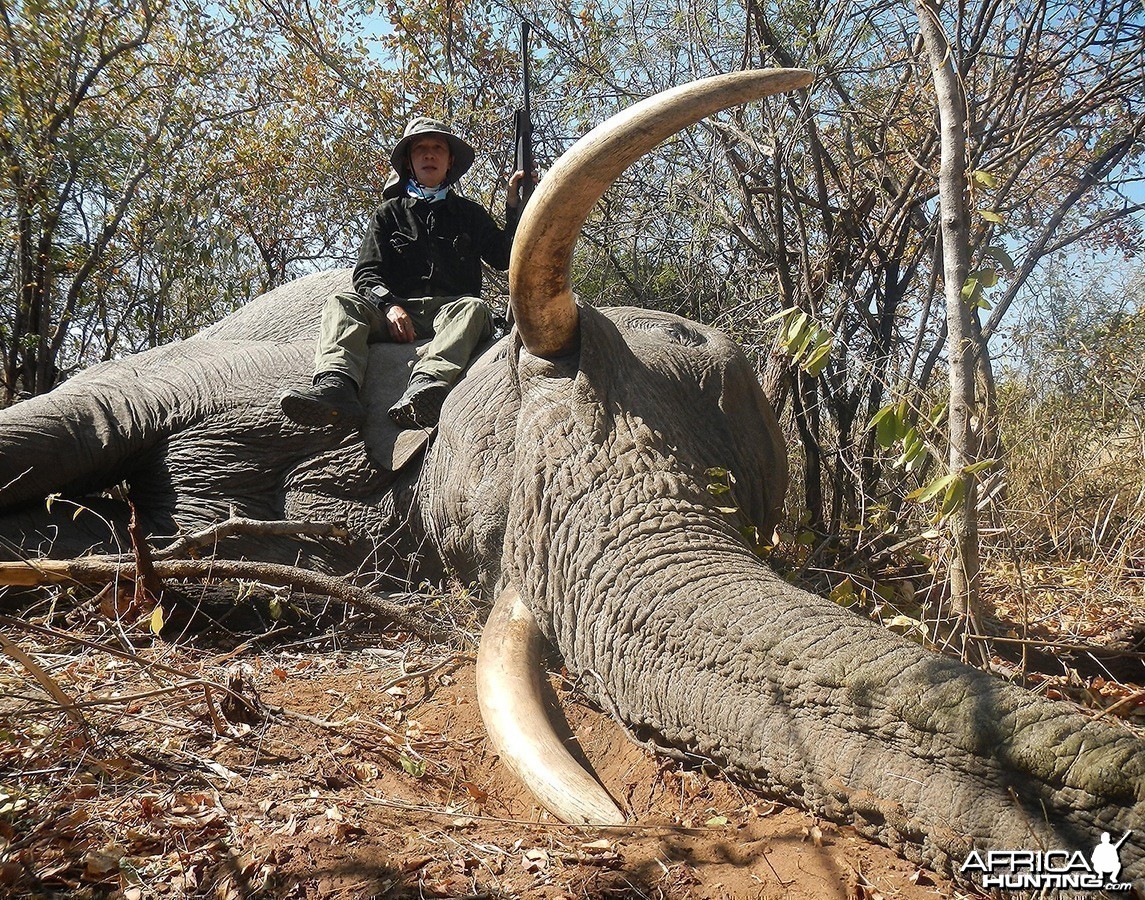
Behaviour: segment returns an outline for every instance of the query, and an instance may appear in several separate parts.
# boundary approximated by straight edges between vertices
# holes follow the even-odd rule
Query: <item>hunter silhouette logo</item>
[[[1108,832],[1104,832],[1087,860],[1083,851],[1058,849],[1044,851],[1034,850],[971,851],[959,871],[970,878],[977,877],[981,888],[1016,890],[1059,889],[1122,891],[1132,891],[1132,884],[1116,881],[1122,867],[1119,850],[1133,832],[1128,830],[1115,844]]]
[[[1109,832],[1103,832],[1100,843],[1095,848],[1091,856],[1092,871],[1111,882],[1115,882],[1117,876],[1121,869],[1119,850],[1132,832],[1128,830],[1116,844],[1111,844],[1111,838]]]

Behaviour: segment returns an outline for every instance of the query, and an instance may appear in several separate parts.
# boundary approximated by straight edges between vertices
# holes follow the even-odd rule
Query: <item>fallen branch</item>
[[[343,526],[327,522],[292,521],[284,520],[265,521],[238,517],[233,517],[193,534],[181,537],[153,555],[155,559],[170,559],[184,556],[198,549],[213,548],[222,540],[238,534],[264,536],[301,535],[331,537],[344,540],[349,537],[349,531]]]
[[[987,642],[995,642],[1034,647],[1049,651],[1053,650],[1067,652],[1087,653],[1103,657],[1109,656],[1135,658],[1145,660],[1145,651],[1139,651],[1099,645],[1089,645],[1031,639],[969,633],[966,638]]]
[[[90,746],[92,742],[87,722],[71,698],[45,670],[17,645],[0,633],[0,650],[10,657],[26,669],[80,729],[85,744]]]
[[[385,617],[404,629],[427,639],[439,639],[448,635],[448,631],[424,618],[420,612],[402,601],[417,596],[406,593],[379,595],[350,585],[341,579],[282,564],[213,559],[209,560],[155,560],[154,565],[155,574],[162,579],[202,580],[215,579],[241,579],[325,595]],[[135,578],[135,564],[113,556],[92,556],[67,560],[43,559],[0,563],[0,585],[31,587],[49,584],[100,584],[118,578]]]

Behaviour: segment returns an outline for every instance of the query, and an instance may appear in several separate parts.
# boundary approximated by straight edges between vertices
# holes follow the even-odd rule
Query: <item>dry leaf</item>
[[[549,864],[549,855],[545,850],[538,848],[534,848],[525,852],[522,857],[522,864],[526,872],[531,873],[538,873],[547,869]]]
[[[481,804],[485,803],[488,799],[488,793],[480,788],[474,783],[470,781],[461,781],[460,786],[465,789],[471,798]]]
[[[107,876],[119,870],[120,862],[126,851],[120,846],[113,844],[108,844],[101,848],[90,851],[84,856],[85,876],[93,880],[101,880]]]
[[[348,822],[339,822],[335,828],[335,842],[346,843],[368,834],[365,829],[356,824]]]
[[[359,762],[351,764],[351,769],[355,777],[358,781],[363,783],[375,780],[380,776],[380,769],[375,765],[368,762]]]

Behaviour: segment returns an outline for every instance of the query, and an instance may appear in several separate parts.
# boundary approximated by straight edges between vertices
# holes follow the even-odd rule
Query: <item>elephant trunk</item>
[[[297,370],[304,351],[296,344],[248,341],[218,342],[191,340],[152,349],[131,357],[94,366],[45,395],[32,398],[5,410],[0,435],[0,511],[39,501],[48,493],[81,494],[102,489],[139,470],[140,458],[171,435],[246,403],[251,417],[266,415],[247,401],[251,396],[272,396],[282,372]],[[67,448],[67,464],[61,472],[59,448]],[[263,423],[252,421],[248,429],[252,433]],[[232,351],[222,356],[220,345]]]
[[[805,70],[781,69],[739,72],[701,80],[656,95],[633,106],[594,129],[560,157],[534,193],[518,227],[512,251],[509,275],[511,303],[517,330],[526,348],[536,356],[553,358],[575,347],[578,316],[569,277],[572,252],[588,213],[614,180],[635,160],[678,131],[721,109],[809,85],[813,77]]]
[[[638,734],[689,760],[710,761],[738,781],[835,821],[846,823],[916,861],[956,876],[970,848],[1084,851],[1087,855],[1105,830],[1119,836],[1145,819],[1145,742],[1111,724],[1087,719],[1067,704],[1048,701],[987,674],[924,649],[823,598],[786,584],[710,519],[675,514],[677,526],[623,535],[603,554],[587,561],[549,560],[548,583],[535,583],[522,593],[547,597],[532,606],[571,670]],[[1145,875],[1144,842],[1135,832],[1123,856],[1129,878]]]

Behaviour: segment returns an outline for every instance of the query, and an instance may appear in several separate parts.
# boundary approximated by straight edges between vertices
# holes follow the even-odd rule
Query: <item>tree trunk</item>
[[[962,633],[979,621],[979,555],[977,527],[977,484],[974,475],[965,471],[976,459],[971,427],[974,403],[975,347],[968,304],[961,294],[969,271],[969,226],[967,206],[966,100],[953,60],[952,50],[939,22],[937,8],[927,0],[915,0],[923,42],[930,59],[936,94],[941,144],[941,160],[939,180],[944,289],[947,314],[949,368],[950,372],[949,419],[950,436],[949,472],[960,477],[965,487],[963,498],[947,516],[951,543],[950,585],[952,610]]]

